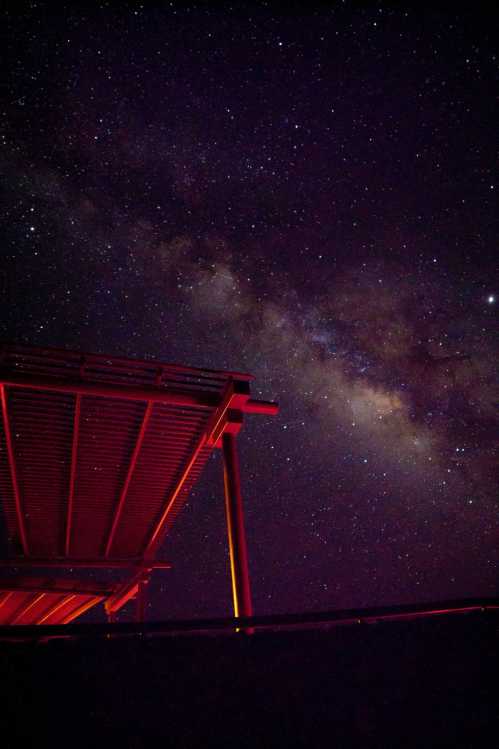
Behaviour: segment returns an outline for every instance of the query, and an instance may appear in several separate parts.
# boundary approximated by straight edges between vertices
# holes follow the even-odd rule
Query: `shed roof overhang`
[[[276,414],[278,405],[250,398],[250,375],[60,350],[13,345],[0,346],[0,497],[4,508],[9,544],[9,564],[33,570],[56,567],[79,570],[85,567],[121,569],[122,581],[111,590],[101,585],[99,595],[88,596],[78,591],[85,581],[75,582],[73,592],[32,591],[39,599],[18,598],[25,593],[0,588],[0,623],[32,623],[50,599],[50,623],[69,621],[94,603],[105,601],[108,612],[116,611],[137,591],[139,583],[156,567],[169,565],[156,559],[158,551],[214,447],[221,446],[223,434],[237,434],[247,413]]]

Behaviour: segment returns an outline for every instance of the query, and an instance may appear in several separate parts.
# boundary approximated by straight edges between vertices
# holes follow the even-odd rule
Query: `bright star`
[[[496,300],[495,296],[493,295],[489,295],[487,299],[487,301],[489,304],[493,304]]]

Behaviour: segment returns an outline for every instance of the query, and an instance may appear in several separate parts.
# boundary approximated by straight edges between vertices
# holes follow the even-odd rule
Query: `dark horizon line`
[[[293,613],[245,617],[222,617],[202,619],[183,619],[166,621],[111,623],[98,623],[58,625],[0,625],[0,640],[44,640],[54,638],[100,638],[109,636],[117,637],[171,634],[180,633],[200,633],[204,631],[225,631],[231,633],[258,630],[266,630],[284,627],[306,627],[310,625],[329,625],[371,624],[380,621],[396,621],[427,617],[474,613],[482,613],[499,610],[499,597],[457,599],[419,604],[414,605],[408,604],[365,608],[361,609],[341,609],[329,611]]]

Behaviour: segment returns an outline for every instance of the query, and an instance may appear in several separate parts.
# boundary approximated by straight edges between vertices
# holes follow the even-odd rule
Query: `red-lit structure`
[[[171,566],[157,559],[158,551],[214,447],[223,449],[225,501],[235,617],[251,617],[252,609],[236,440],[245,414],[276,414],[278,405],[250,398],[250,375],[58,350],[4,344],[0,350],[0,491],[8,537],[8,556],[0,565],[16,572],[0,578],[0,624],[66,624],[102,601],[110,619],[130,598],[137,596],[139,618],[144,612],[144,589],[153,568]],[[57,578],[57,567],[73,571],[93,568],[120,569],[119,582],[98,585],[83,577]]]

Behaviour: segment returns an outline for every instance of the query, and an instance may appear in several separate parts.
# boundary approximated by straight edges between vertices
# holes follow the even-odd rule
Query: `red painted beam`
[[[44,593],[51,594],[65,594],[74,593],[78,595],[106,597],[114,595],[116,589],[116,585],[101,585],[88,580],[84,581],[78,581],[64,580],[64,587],[58,587],[50,583],[50,581],[47,577],[45,583],[40,578],[29,580],[20,580],[13,578],[6,578],[0,582],[0,591],[33,593],[34,594]]]
[[[76,475],[76,469],[78,453],[80,417],[81,407],[81,394],[76,394],[74,410],[72,448],[69,492],[67,514],[65,539],[64,552],[66,556],[69,556],[71,535],[73,503]]]
[[[75,379],[61,379],[54,377],[34,376],[0,370],[0,381],[4,386],[15,387],[20,387],[51,392],[68,393],[135,401],[149,401],[162,403],[169,405],[206,409],[215,408],[219,400],[218,396],[209,393],[178,390],[173,392],[161,387],[143,387],[123,385],[114,385],[106,383],[93,383]]]
[[[15,502],[16,513],[21,543],[24,554],[29,555],[29,549],[25,525],[21,498],[18,481],[16,464],[11,434],[5,385],[0,383],[0,395],[2,410],[4,428],[9,466],[14,496]]]
[[[279,411],[279,405],[274,402],[249,399],[245,405],[243,411],[248,414],[255,414],[276,415]]]
[[[117,504],[105,550],[105,557],[109,556],[117,528],[123,509],[126,497],[141,449],[154,404],[150,401],[147,405],[129,466],[124,484]]]
[[[21,558],[0,559],[0,568],[28,568],[32,569],[47,568],[59,568],[64,569],[73,568],[77,569],[81,568],[86,569],[98,568],[107,569],[113,568],[120,569],[133,569],[138,567],[164,569],[171,569],[173,565],[169,562],[161,561],[144,560],[140,557],[128,559],[115,559],[111,558],[105,559],[82,559],[60,558],[51,559],[31,557],[19,557]]]
[[[43,599],[46,594],[45,592],[40,592],[38,595],[18,612],[9,624],[14,625],[19,623],[24,615],[30,611],[39,601]]]
[[[161,387],[147,387],[129,386],[124,384],[116,385],[105,383],[94,383],[76,379],[67,379],[38,375],[29,375],[0,369],[0,384],[9,387],[20,387],[51,392],[58,392],[136,401],[148,401],[162,403],[166,405],[181,406],[204,409],[220,408],[221,400],[219,396],[201,391],[183,390],[171,391]],[[249,388],[247,380],[233,380],[235,391],[240,397],[233,405],[244,412],[255,414],[268,414],[273,415],[278,412],[278,405],[270,402],[254,400],[249,398]]]
[[[167,363],[160,362],[154,359],[127,358],[119,356],[98,354],[87,352],[70,350],[57,347],[39,347],[16,343],[2,343],[0,347],[0,352],[4,359],[8,357],[25,357],[30,358],[39,357],[38,363],[43,363],[56,361],[77,362],[83,358],[86,365],[92,366],[96,365],[110,371],[117,368],[129,368],[133,370],[150,369],[158,368],[164,370],[165,374],[191,374],[204,376],[211,375],[225,378],[230,377],[235,379],[250,381],[254,376],[243,372],[192,367],[171,362]]]

